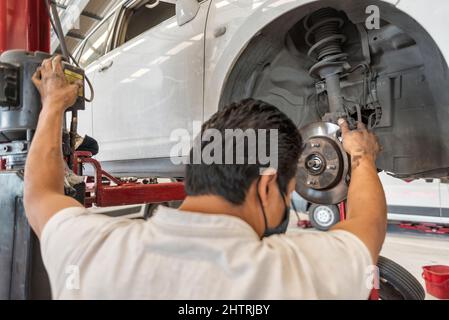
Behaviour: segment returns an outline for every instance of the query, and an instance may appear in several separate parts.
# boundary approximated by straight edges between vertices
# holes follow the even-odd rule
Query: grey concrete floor
[[[394,225],[389,225],[387,236],[382,249],[381,255],[395,261],[406,269],[418,279],[425,289],[425,282],[422,276],[422,267],[429,265],[449,265],[449,235],[437,235],[403,230]],[[289,227],[289,232],[299,232],[303,229],[298,228],[296,215],[292,212]],[[426,299],[432,300],[437,299],[426,293]],[[308,219],[308,215],[300,214],[301,219]]]
[[[398,263],[415,276],[425,288],[425,282],[422,276],[422,267],[429,265],[449,265],[449,235],[437,235],[415,232],[405,231],[401,230],[394,226],[390,226],[381,254],[386,257],[391,259]],[[427,293],[426,299],[437,299]]]

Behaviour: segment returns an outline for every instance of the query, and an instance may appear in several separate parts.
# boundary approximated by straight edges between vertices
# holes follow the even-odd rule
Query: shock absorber
[[[332,115],[343,111],[343,99],[341,94],[340,77],[341,73],[350,66],[347,61],[348,54],[343,51],[342,45],[346,40],[346,36],[340,32],[344,24],[344,21],[336,10],[331,8],[323,8],[306,17],[304,21],[304,25],[306,32],[305,41],[310,48],[307,55],[317,61],[309,70],[309,74],[314,77],[320,79],[325,80],[329,103],[329,111]]]

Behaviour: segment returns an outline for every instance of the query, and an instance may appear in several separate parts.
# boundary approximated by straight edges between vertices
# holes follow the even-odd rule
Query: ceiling
[[[110,10],[124,0],[54,0],[57,6],[65,36],[68,49],[72,53],[77,46],[84,38],[105,16]],[[59,51],[59,42],[54,32],[52,30],[51,39],[51,48],[52,52]]]

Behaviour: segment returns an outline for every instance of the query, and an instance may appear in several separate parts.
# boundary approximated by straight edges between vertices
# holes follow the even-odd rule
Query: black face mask
[[[260,178],[257,185],[257,193],[262,210],[264,218],[265,224],[265,230],[263,236],[264,237],[268,237],[272,235],[279,234],[285,234],[287,230],[289,224],[290,216],[290,208],[287,204],[285,199],[285,195],[281,190],[280,184],[279,187],[279,191],[284,202],[285,207],[284,216],[283,220],[281,222],[277,227],[273,228],[269,228],[268,226],[268,222],[266,213],[262,204],[261,198],[258,189],[260,181]]]

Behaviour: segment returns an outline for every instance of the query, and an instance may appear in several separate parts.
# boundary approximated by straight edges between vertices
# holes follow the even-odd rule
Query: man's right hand
[[[334,226],[332,230],[344,230],[352,233],[358,237],[367,247],[370,253],[374,264],[377,262],[378,256],[385,238],[387,225],[387,208],[385,196],[378,174],[375,161],[380,148],[377,138],[374,134],[366,129],[364,125],[359,123],[356,130],[350,130],[345,120],[339,120],[339,124],[341,128],[343,141],[343,146],[346,152],[350,154],[352,169],[347,201],[347,219]]]
[[[73,84],[68,83],[64,74],[62,63],[62,57],[59,55],[53,58],[44,60],[31,79],[40,93],[44,111],[47,108],[51,108],[55,110],[63,112],[74,104],[78,96],[79,89],[82,87],[82,81],[78,81]]]
[[[381,149],[378,139],[375,134],[370,131],[368,131],[363,123],[358,122],[356,130],[350,130],[348,124],[345,119],[340,119],[338,122],[341,128],[343,143],[344,150],[351,156],[353,166],[357,167],[359,162],[363,159],[367,158],[371,161],[375,162],[377,156]]]

